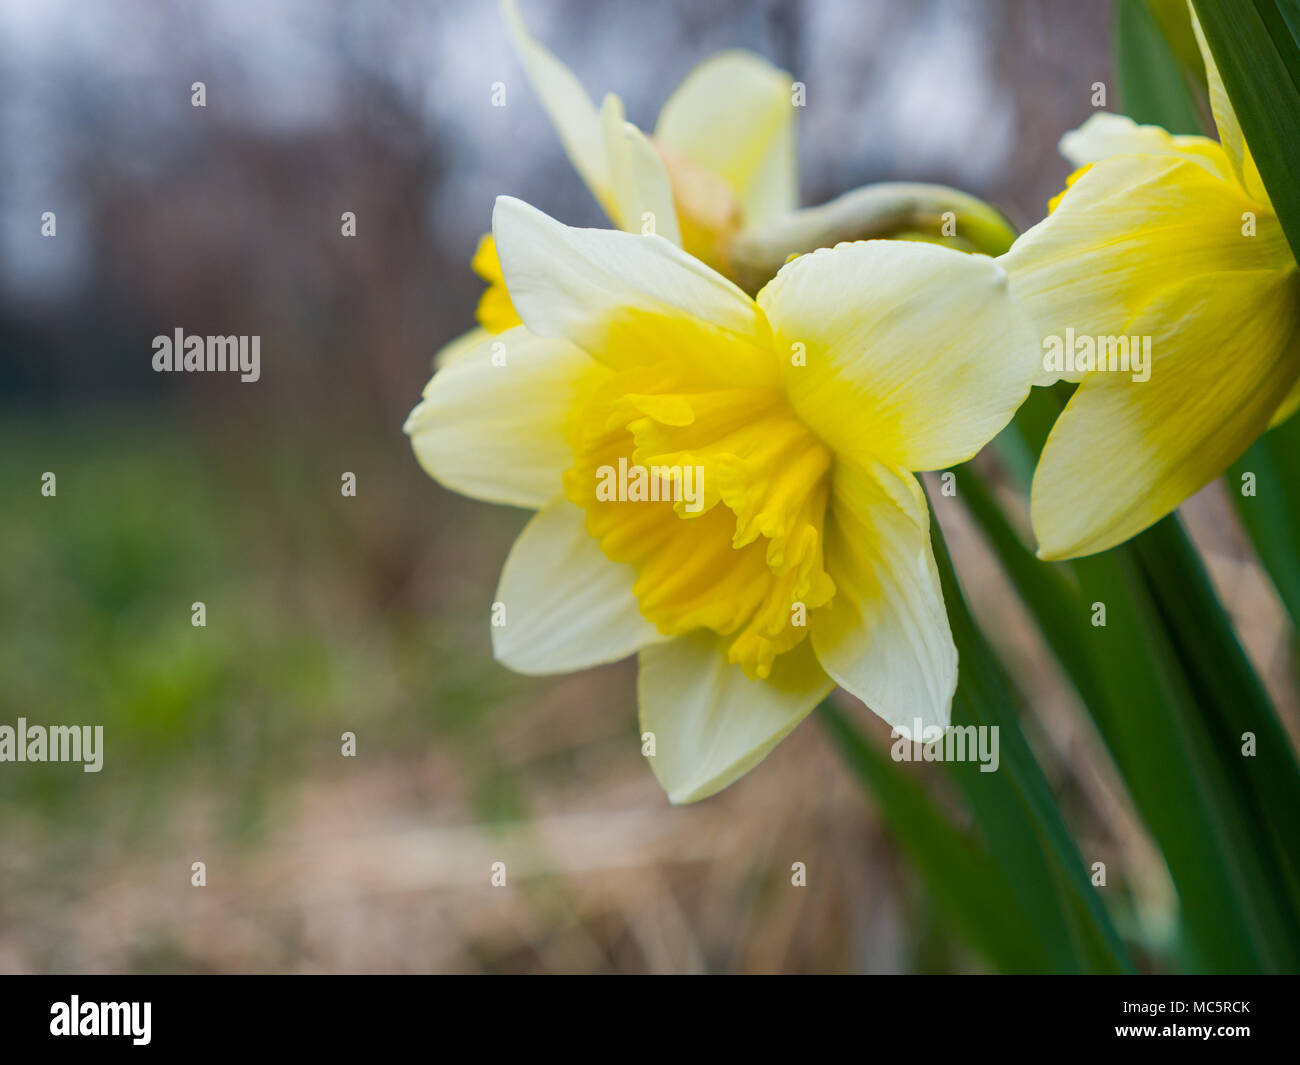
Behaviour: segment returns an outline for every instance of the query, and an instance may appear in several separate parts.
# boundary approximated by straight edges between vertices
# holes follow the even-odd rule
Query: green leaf
[[[1300,418],[1294,417],[1257,440],[1231,467],[1225,483],[1228,494],[1294,625],[1300,626],[1300,554],[1296,551],[1300,541],[1300,466]],[[1243,476],[1253,474],[1254,495],[1243,495]]]
[[[1258,907],[1280,967],[1300,968],[1300,833],[1295,830],[1295,814],[1300,808],[1300,767],[1270,700],[1239,643],[1197,555],[1176,517],[1170,516],[1133,543],[1184,670],[1196,692],[1207,737],[1237,800],[1237,815],[1254,829],[1247,838],[1259,848],[1256,859],[1263,881],[1250,887],[1259,894]],[[1243,755],[1247,735],[1253,738],[1253,755]]]
[[[883,754],[857,731],[844,713],[828,700],[820,709],[821,717],[851,768],[872,793],[881,814],[902,850],[910,857],[931,893],[964,940],[1002,973],[1047,973],[1053,970],[1041,943],[1031,934],[1027,923],[1019,919],[1013,888],[980,841],[953,826],[916,778]]]
[[[973,725],[997,728],[999,740],[999,770],[985,773],[976,761],[943,763],[965,798],[999,878],[968,901],[982,922],[993,925],[1005,937],[1007,921],[1022,925],[1032,936],[1038,952],[1030,959],[1015,941],[990,944],[967,935],[970,942],[1007,971],[1088,972],[1125,972],[1133,967],[1091,880],[1045,778],[1019,725],[1015,696],[987,642],[970,616],[937,520],[932,518],[932,541],[961,668],[951,716],[954,727]],[[918,800],[887,774],[889,767],[849,749],[850,761],[881,802],[881,809],[925,876],[926,882],[951,915],[951,869],[931,850],[950,841],[954,829],[941,830],[931,823],[937,814],[921,809]],[[951,860],[965,867],[976,861],[962,849]],[[843,718],[832,723],[832,730],[845,747]],[[960,927],[968,926],[973,916],[964,912],[953,917]],[[909,847],[905,837],[916,830],[921,834]]]
[[[1248,0],[1225,11],[1220,5],[1196,5],[1200,21],[1246,138],[1293,251],[1300,246],[1300,194],[1294,178],[1300,158],[1300,143],[1296,138],[1300,123],[1300,3]],[[1260,438],[1230,467],[1226,490],[1261,560],[1294,623],[1300,625],[1300,562],[1295,545],[1300,544],[1300,419],[1294,418]],[[1244,474],[1253,474],[1256,492],[1248,497],[1241,492]]]
[[[992,854],[1017,888],[1025,919],[1036,925],[1057,959],[1058,971],[1111,972],[1131,971],[1131,962],[1091,881],[1046,780],[1018,723],[1014,696],[993,653],[970,614],[937,520],[932,520],[932,541],[946,605],[961,667],[952,716],[953,726],[975,725],[999,728],[1001,767],[997,773],[983,773],[974,762],[949,763],[982,828]]]
[[[1194,0],[1196,12],[1247,143],[1294,254],[1300,255],[1300,184],[1294,177],[1300,170],[1300,44],[1294,31],[1300,20],[1293,3],[1281,3],[1276,0],[1243,0],[1229,5],[1218,0]]]
[[[1284,970],[1295,966],[1294,899],[1288,846],[1283,842],[1289,812],[1300,806],[1290,789],[1298,783],[1281,730],[1191,550],[1171,518],[1128,545],[1071,563],[1039,564],[991,500],[976,473],[960,469],[958,490],[1084,701],[1143,818],[1164,855],[1179,894],[1190,967],[1212,971]],[[1069,387],[1036,391],[997,444],[1014,455],[1041,450],[1051,412],[1061,410]],[[1253,731],[1269,749],[1270,766],[1242,766],[1239,731]],[[1106,605],[1106,625],[1091,625],[1092,604]]]
[[[1120,102],[1123,112],[1139,123],[1160,125],[1172,133],[1202,133],[1202,123],[1191,92],[1187,73],[1168,43],[1146,0],[1117,0],[1115,7],[1116,66],[1118,78]]]

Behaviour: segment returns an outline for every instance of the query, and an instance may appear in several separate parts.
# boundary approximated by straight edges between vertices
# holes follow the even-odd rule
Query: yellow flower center
[[[643,615],[667,636],[705,628],[729,638],[727,657],[754,678],[768,677],[775,657],[793,648],[807,635],[807,614],[830,601],[836,588],[823,567],[823,529],[832,453],[794,414],[774,380],[729,384],[698,368],[726,364],[716,351],[697,347],[711,339],[665,323],[672,340],[654,361],[633,363],[603,376],[577,405],[570,426],[576,461],[564,478],[565,495],[587,512],[587,529],[610,559],[634,565],[639,573],[633,588]]]

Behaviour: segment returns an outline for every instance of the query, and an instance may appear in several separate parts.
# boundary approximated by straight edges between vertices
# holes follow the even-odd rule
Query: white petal
[[[770,322],[788,394],[797,414],[836,451],[866,460],[872,457],[912,470],[938,469],[969,459],[1003,427],[1023,401],[1042,362],[1030,324],[1010,295],[1005,272],[991,259],[925,243],[879,240],[846,244],[804,255],[785,266],[757,297]]]
[[[1129,117],[1097,111],[1081,127],[1065,134],[1060,141],[1060,151],[1074,167],[1081,167],[1120,155],[1165,155],[1178,156],[1196,162],[1220,179],[1232,178],[1232,163],[1220,145],[1206,137],[1185,135],[1173,136],[1159,126],[1139,125]]]
[[[826,533],[825,567],[838,587],[833,601],[811,617],[811,638],[819,661],[833,679],[899,731],[911,737],[935,727],[948,727],[957,679],[957,654],[950,630],[930,541],[929,516],[922,491],[911,474],[877,465],[870,470],[842,459],[835,468]]]
[[[439,369],[480,350],[485,341],[493,335],[489,331],[481,327],[475,327],[460,335],[447,343],[435,353],[433,360],[433,369]]]
[[[562,491],[561,476],[574,460],[566,429],[576,390],[588,379],[605,372],[582,351],[562,340],[538,338],[519,326],[502,334],[481,333],[473,347],[462,348],[435,373],[404,426],[420,465],[445,488],[486,501],[535,508],[545,505]]]
[[[497,593],[497,601],[505,606],[505,624],[491,628],[495,657],[513,670],[527,674],[548,674],[575,671],[625,658],[641,648],[665,639],[641,615],[632,591],[636,571],[630,566],[610,561],[586,532],[584,511],[560,498],[539,511],[524,529],[507,558]]]
[[[760,225],[772,217],[798,207],[797,162],[795,146],[795,115],[792,77],[754,54],[732,49],[702,62],[688,75],[663,106],[654,136],[695,164],[720,175],[732,189],[742,207],[745,226]]]
[[[672,803],[691,803],[721,790],[762,760],[834,687],[813,657],[806,641],[777,659],[769,680],[751,680],[739,666],[728,663],[722,645],[711,635],[697,634],[643,650],[639,656],[638,695],[641,731],[655,733],[655,755],[648,760]]]
[[[713,340],[705,354],[716,363],[716,374],[731,381],[765,372],[775,381],[767,323],[757,305],[735,285],[661,237],[565,226],[525,203],[509,197],[499,197],[494,210],[494,238],[510,295],[523,322],[539,335],[565,337],[609,365],[645,360],[665,344],[680,341],[680,335],[666,336],[664,327],[684,324],[708,331]],[[611,326],[618,326],[620,344],[611,348]]]
[[[661,158],[641,131],[625,120],[623,105],[617,96],[608,94],[603,104],[601,116],[608,153],[616,221],[620,228],[632,233],[653,232],[679,246],[682,242],[668,173]],[[651,218],[652,228],[645,230],[646,215]]]

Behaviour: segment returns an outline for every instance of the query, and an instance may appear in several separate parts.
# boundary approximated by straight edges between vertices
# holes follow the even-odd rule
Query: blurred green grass
[[[303,424],[129,412],[0,418],[0,722],[104,725],[104,770],[93,775],[72,764],[0,764],[0,972],[455,971],[853,970],[864,964],[964,968],[971,963],[889,851],[872,842],[871,816],[818,730],[809,727],[741,791],[689,812],[668,807],[640,756],[630,669],[626,665],[548,680],[515,676],[492,661],[488,617],[500,567],[527,515],[443,493],[418,467],[398,429],[314,435]],[[486,882],[486,857],[510,856],[511,890],[499,893]],[[809,892],[789,888],[791,854],[820,871]],[[190,862],[208,862],[208,890],[190,888]],[[357,733],[358,758],[340,757],[342,732]],[[358,497],[340,495],[341,472],[357,473]],[[793,781],[811,779],[819,788],[792,802]],[[207,627],[191,626],[193,602],[206,603]],[[57,474],[57,496],[41,496],[43,472]],[[897,932],[897,906],[907,906],[908,928]]]
[[[492,759],[474,757],[488,717],[518,685],[510,674],[492,664],[486,620],[494,574],[524,516],[501,508],[476,507],[439,491],[416,467],[408,450],[390,450],[381,442],[289,440],[284,432],[240,434],[226,425],[68,416],[37,421],[8,418],[0,432],[0,603],[0,723],[103,724],[106,766],[99,775],[61,764],[9,766],[0,771],[0,809],[92,828],[111,815],[128,835],[150,830],[179,790],[219,795],[222,817],[232,833],[258,833],[267,799],[314,760],[340,759],[340,733],[353,730],[366,754],[448,746],[485,775],[472,785],[488,815],[516,813],[518,804]],[[340,495],[341,471],[358,472],[358,497]],[[207,627],[191,625],[191,604],[206,603]],[[57,496],[40,495],[45,470],[57,475]],[[453,557],[440,549],[450,532],[465,540]],[[280,443],[254,450],[239,441],[268,438]]]

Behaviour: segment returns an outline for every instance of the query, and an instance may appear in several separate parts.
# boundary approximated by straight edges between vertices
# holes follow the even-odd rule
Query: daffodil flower
[[[1111,114],[1097,114],[1061,141],[1062,152],[1078,168],[1047,218],[1022,236],[1001,260],[1042,337],[1125,338],[1151,346],[1147,380],[1102,368],[1059,375],[1080,383],[1046,442],[1032,485],[1031,516],[1041,558],[1070,558],[1102,551],[1146,529],[1222,472],[1266,429],[1286,418],[1300,405],[1300,274],[1197,23],[1219,138],[1179,136]]]
[[[661,236],[569,228],[517,200],[501,198],[494,212],[494,234],[506,288],[525,326],[498,335],[499,359],[482,345],[436,372],[405,426],[419,462],[443,486],[481,499],[538,509],[509,554],[496,596],[505,623],[492,628],[495,657],[527,675],[566,672],[638,655],[641,728],[655,737],[652,767],[673,802],[690,802],[718,791],[757,763],[838,683],[906,735],[948,725],[958,663],[931,550],[927,501],[912,471],[940,469],[970,458],[1004,425],[1027,394],[1034,370],[1035,338],[995,260],[927,244],[886,241],[851,242],[797,257],[754,298]],[[651,472],[652,494],[604,492],[611,470]],[[695,495],[681,498],[687,470]]]
[[[728,272],[728,242],[744,227],[761,226],[798,206],[794,92],[791,77],[752,53],[737,49],[718,53],[695,68],[664,104],[652,139],[625,119],[623,102],[611,92],[598,110],[573,73],[530,34],[513,0],[500,0],[501,14],[514,48],[574,167],[615,225],[629,232],[659,234],[716,268]],[[503,283],[491,234],[481,240],[472,260],[473,271],[488,284],[477,307],[478,328],[450,343],[434,359],[441,366],[520,322]]]
[[[609,93],[598,110],[572,72],[530,34],[513,0],[501,0],[505,25],[521,62],[573,164],[615,225],[632,233],[656,232],[726,274],[726,246],[731,236],[742,227],[757,227],[798,206],[794,86],[791,76],[748,51],[723,51],[697,66],[665,102],[650,139],[625,120],[621,98]]]

